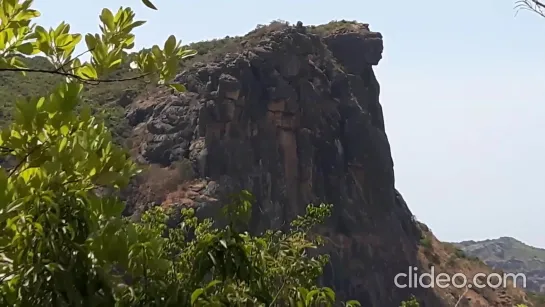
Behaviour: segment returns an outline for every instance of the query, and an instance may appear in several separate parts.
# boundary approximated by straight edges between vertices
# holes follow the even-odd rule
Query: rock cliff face
[[[257,202],[253,211],[252,230],[258,231],[268,228],[283,228],[286,222],[303,213],[307,203],[334,203],[334,214],[322,231],[328,239],[326,250],[331,256],[331,264],[326,271],[323,283],[334,287],[339,295],[360,300],[363,306],[394,307],[413,294],[420,298],[424,307],[452,306],[452,296],[429,289],[399,289],[394,286],[394,276],[422,263],[419,254],[421,233],[401,195],[395,190],[393,165],[379,97],[380,88],[372,68],[382,57],[383,41],[380,33],[370,31],[366,24],[347,24],[337,29],[321,35],[313,34],[313,29],[300,26],[250,33],[240,44],[240,48],[213,63],[198,64],[179,75],[176,80],[187,85],[188,92],[181,94],[164,91],[155,91],[137,98],[127,109],[127,116],[134,129],[132,140],[135,155],[141,163],[153,165],[149,172],[137,181],[128,195],[130,213],[137,212],[148,205],[193,206],[206,214],[215,210],[227,194],[242,189],[248,189],[256,196]]]

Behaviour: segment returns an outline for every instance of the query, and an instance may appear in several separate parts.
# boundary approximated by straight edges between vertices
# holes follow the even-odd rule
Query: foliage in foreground
[[[122,188],[138,170],[125,151],[114,144],[110,132],[88,107],[82,107],[83,85],[129,81],[124,79],[109,79],[110,73],[131,60],[140,74],[128,80],[143,78],[183,91],[183,85],[171,83],[181,60],[194,55],[193,50],[184,50],[172,35],[160,49],[157,45],[129,57],[127,51],[134,46],[134,36],[131,31],[145,22],[134,20],[134,12],[129,8],[120,8],[115,14],[105,8],[101,14],[101,34],[86,34],[84,41],[91,58],[85,63],[72,55],[83,35],[71,33],[69,25],[62,23],[56,28],[47,30],[31,21],[40,14],[32,6],[32,1],[0,0],[0,71],[47,74],[64,77],[47,96],[22,98],[16,102],[13,123],[0,132],[0,143],[4,164],[0,169],[0,306],[246,306],[326,306],[335,303],[335,293],[329,288],[318,288],[315,283],[328,259],[324,256],[310,257],[306,251],[320,244],[319,238],[310,236],[309,229],[329,214],[330,206],[310,207],[306,216],[292,222],[293,229],[287,233],[269,231],[261,236],[254,237],[243,231],[243,218],[250,210],[250,194],[242,193],[227,209],[230,223],[223,229],[212,228],[212,220],[196,220],[191,209],[183,210],[180,226],[174,229],[166,229],[167,212],[158,208],[146,213],[140,223],[132,223],[120,217],[124,204],[111,194],[99,193],[106,188]],[[48,70],[28,68],[21,59],[21,55],[43,55],[53,67]],[[148,7],[154,8],[153,3],[143,0]],[[348,301],[347,306],[358,305]]]

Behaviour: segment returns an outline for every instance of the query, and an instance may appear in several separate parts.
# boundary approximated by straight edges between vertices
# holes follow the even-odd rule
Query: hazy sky
[[[427,224],[441,240],[452,241],[512,236],[533,245],[545,247],[545,203],[541,191],[545,192],[545,19],[526,11],[515,17],[515,0],[462,0],[458,1],[418,0],[411,1],[357,0],[285,0],[265,1],[233,0],[229,1],[211,0],[186,1],[178,0],[154,0],[160,11],[147,10],[139,0],[35,0],[36,6],[43,14],[39,22],[51,26],[65,19],[78,32],[96,32],[100,10],[104,7],[115,9],[122,5],[134,7],[138,17],[149,22],[136,32],[138,47],[161,43],[172,33],[187,42],[245,34],[256,26],[278,18],[292,22],[300,20],[305,24],[319,24],[342,19],[368,22],[373,30],[383,32],[385,44],[384,58],[376,69],[381,87],[381,98],[394,159],[397,185],[416,217]]]

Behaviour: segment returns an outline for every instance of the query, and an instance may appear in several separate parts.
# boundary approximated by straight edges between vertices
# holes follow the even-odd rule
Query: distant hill
[[[535,292],[545,293],[545,249],[533,247],[511,237],[499,237],[501,238],[481,241],[465,241],[454,244],[459,248],[465,252],[468,256],[477,257],[491,267],[505,272],[520,273],[526,274],[527,282],[527,290]]]

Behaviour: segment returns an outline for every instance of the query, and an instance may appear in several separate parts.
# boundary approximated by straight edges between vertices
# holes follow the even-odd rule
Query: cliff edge
[[[287,221],[302,213],[308,203],[334,203],[333,215],[321,231],[327,238],[326,252],[331,255],[331,264],[326,270],[322,283],[335,288],[339,296],[357,299],[365,306],[394,307],[414,293],[424,307],[453,306],[464,289],[396,288],[393,282],[395,274],[408,271],[410,266],[426,269],[450,254],[437,240],[424,253],[421,243],[424,236],[433,237],[417,224],[401,195],[395,188],[393,164],[379,97],[380,87],[372,68],[382,59],[383,41],[381,33],[371,31],[367,24],[339,22],[317,27],[291,26],[277,22],[225,43],[222,54],[207,54],[177,77],[177,81],[186,84],[188,92],[182,94],[157,89],[138,95],[127,107],[127,119],[133,129],[131,139],[133,153],[140,163],[149,165],[148,170],[136,180],[126,194],[129,206],[126,213],[135,215],[152,205],[179,207],[192,205],[205,215],[215,211],[229,193],[242,189],[249,189],[256,197],[251,226],[253,231],[284,227]],[[494,289],[471,292],[460,306],[510,306],[525,299],[524,292],[509,289],[503,294]]]

